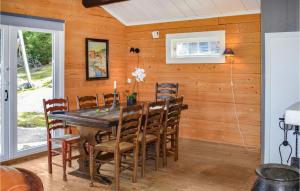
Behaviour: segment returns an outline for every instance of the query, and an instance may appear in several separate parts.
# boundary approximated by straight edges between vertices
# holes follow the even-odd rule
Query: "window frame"
[[[169,64],[206,64],[210,63],[214,64],[219,63],[225,63],[225,58],[223,54],[223,52],[225,49],[225,30],[222,30],[218,31],[212,31],[200,32],[182,33],[170,34],[166,34],[166,63]],[[220,53],[216,55],[212,55],[186,56],[181,57],[177,56],[174,55],[175,49],[176,42],[205,42],[218,41],[220,44]]]

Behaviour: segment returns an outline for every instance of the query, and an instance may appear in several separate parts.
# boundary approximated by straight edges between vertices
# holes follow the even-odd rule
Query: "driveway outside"
[[[43,104],[42,100],[44,99],[48,99],[52,98],[52,88],[43,87],[34,90],[26,91],[19,93],[18,94],[18,112],[38,112],[43,113]],[[38,127],[30,128],[18,127],[17,134],[18,132],[18,150],[28,149],[46,144],[46,140],[47,136],[45,127]]]

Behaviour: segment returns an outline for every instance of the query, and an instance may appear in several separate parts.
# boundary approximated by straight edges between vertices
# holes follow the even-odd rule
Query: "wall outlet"
[[[158,39],[159,37],[159,31],[153,31],[152,34],[153,39]]]

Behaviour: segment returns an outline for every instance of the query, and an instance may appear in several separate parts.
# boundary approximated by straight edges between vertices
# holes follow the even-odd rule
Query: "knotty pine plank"
[[[180,136],[196,139],[207,140],[220,143],[227,143],[240,145],[244,144],[240,137],[239,132],[236,128],[238,123],[235,116],[236,114],[238,118],[241,130],[244,136],[244,141],[247,147],[255,148],[259,149],[260,132],[259,134],[260,122],[261,60],[260,49],[261,45],[260,32],[260,14],[249,15],[218,18],[218,21],[209,19],[204,19],[200,22],[193,21],[177,22],[126,27],[125,38],[127,50],[131,47],[139,47],[141,50],[139,61],[139,66],[145,69],[147,75],[145,83],[140,88],[141,99],[154,100],[154,84],[157,82],[178,82],[180,85],[179,90],[179,94],[185,96],[185,102],[190,105],[188,110],[184,112],[182,119]],[[173,33],[209,31],[212,30],[226,30],[226,46],[233,48],[236,55],[233,65],[233,71],[232,78],[236,106],[234,104],[230,83],[231,79],[230,70],[230,64],[185,64],[167,65],[165,55],[165,35]],[[128,66],[127,75],[129,78],[131,73],[137,65],[137,59],[136,55],[126,53],[126,61]],[[152,39],[151,32],[155,30],[160,30],[160,39]]]
[[[180,94],[185,96],[185,102],[189,104],[189,110],[184,112],[181,125],[182,127],[181,136],[221,143],[242,144],[239,134],[236,128],[237,123],[234,114],[234,108],[230,84],[230,64],[180,65],[165,65],[165,35],[171,33],[192,32],[216,30],[226,30],[226,46],[234,49],[236,55],[233,67],[233,77],[235,98],[237,113],[247,146],[259,149],[260,105],[260,67],[261,63],[260,54],[260,14],[226,17],[185,21],[125,27],[101,8],[84,9],[80,0],[56,0],[46,1],[30,0],[26,1],[12,0],[3,0],[1,4],[1,11],[59,19],[65,20],[66,35],[65,62],[65,93],[70,98],[71,108],[76,107],[75,96],[79,95],[111,92],[113,80],[117,80],[120,93],[124,90],[126,79],[137,65],[137,56],[128,53],[131,47],[137,47],[141,49],[139,66],[145,68],[147,76],[145,84],[140,86],[141,99],[154,100],[154,82],[178,82],[180,86]],[[88,37],[110,39],[110,72],[111,79],[107,81],[97,81],[89,82],[85,81],[85,44],[83,40]],[[153,40],[151,34],[155,29],[160,31],[160,38]]]

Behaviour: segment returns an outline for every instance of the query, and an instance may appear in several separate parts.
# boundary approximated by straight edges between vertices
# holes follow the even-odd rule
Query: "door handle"
[[[5,90],[6,95],[5,100],[6,101],[8,101],[8,95],[9,97],[8,92],[8,90]]]

